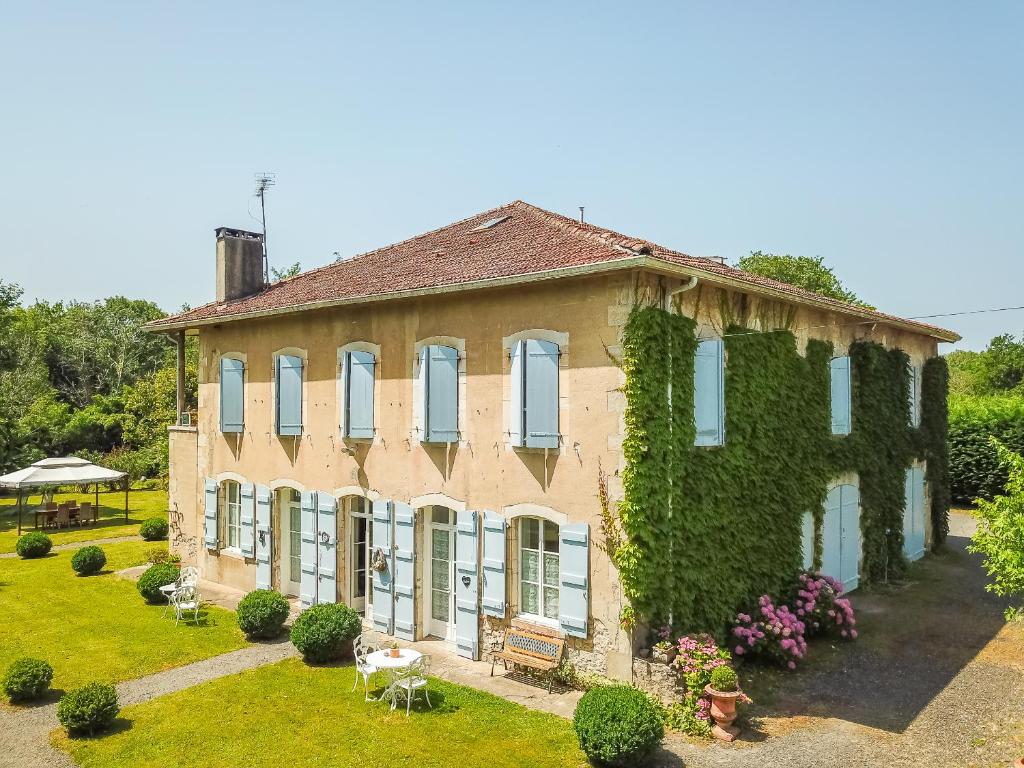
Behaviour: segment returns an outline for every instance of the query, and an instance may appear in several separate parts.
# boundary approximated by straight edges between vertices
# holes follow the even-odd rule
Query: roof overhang
[[[639,255],[537,272],[409,290],[300,303],[283,307],[254,310],[197,319],[166,322],[153,321],[142,326],[146,331],[164,333],[185,331],[196,333],[201,327],[239,321],[268,318],[316,310],[497,288],[574,277],[582,277],[612,272],[642,269],[678,278],[696,277],[709,283],[743,292],[765,296],[792,304],[808,306],[861,319],[866,323],[878,323],[952,343],[961,339],[955,332],[849,305],[838,306],[826,300],[817,300],[812,297],[798,297],[785,291],[732,278],[714,271],[688,265],[684,266],[653,255]]]

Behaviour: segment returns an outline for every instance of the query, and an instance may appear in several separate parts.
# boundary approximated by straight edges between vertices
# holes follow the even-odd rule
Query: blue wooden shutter
[[[255,555],[255,486],[251,483],[241,483],[240,488],[240,548],[244,557],[252,559]]]
[[[455,567],[456,575],[454,586],[456,613],[456,651],[458,655],[475,660],[479,658],[479,600],[480,594],[478,544],[478,513],[474,511],[457,511],[456,516]]]
[[[300,561],[301,576],[300,581],[300,604],[303,609],[316,604],[317,594],[317,538],[316,531],[317,505],[316,492],[304,491],[301,494],[301,525],[300,534],[301,538]]]
[[[317,514],[317,542],[318,552],[316,598],[316,603],[337,603],[337,578],[336,574],[337,564],[337,501],[330,493],[316,492]]]
[[[815,527],[813,514],[809,511],[804,513],[802,521],[802,537],[801,541],[803,560],[803,568],[808,571],[812,569],[814,557]]]
[[[419,365],[417,379],[415,383],[414,402],[414,416],[415,422],[414,426],[420,441],[427,441],[427,435],[426,427],[427,417],[428,391],[429,345],[421,348],[419,355]]]
[[[525,348],[525,342],[521,340],[515,343],[510,351],[510,403],[509,424],[510,442],[512,446],[520,447],[524,445],[525,416],[524,404]]]
[[[394,626],[394,610],[393,585],[394,562],[392,546],[392,518],[391,501],[382,499],[372,501],[372,536],[373,548],[370,565],[372,567],[377,558],[378,550],[383,556],[386,566],[384,571],[373,569],[372,584],[372,617],[375,630],[385,634],[392,634]]]
[[[924,531],[924,471],[918,467],[911,467],[906,470],[905,477],[905,504],[903,533],[904,531],[904,554],[911,560],[916,560],[923,556],[925,540]]]
[[[483,582],[482,607],[484,614],[498,618],[505,618],[506,590],[506,520],[488,509],[483,512]]]
[[[394,633],[396,637],[411,641],[415,639],[415,520],[412,508],[407,504],[397,501],[392,504],[394,520]]]
[[[526,343],[526,388],[525,395],[526,417],[526,447],[549,448],[557,448],[559,444],[558,374],[559,349],[557,344],[543,340],[529,339]]]
[[[272,554],[271,507],[271,491],[267,486],[256,484],[255,489],[255,512],[256,534],[255,548],[256,566],[256,589],[272,589],[272,576],[271,572]]]
[[[220,428],[223,433],[239,433],[244,431],[244,363],[240,360],[225,357],[221,359],[220,384]]]
[[[840,435],[850,434],[851,430],[851,391],[850,358],[846,356],[832,358],[830,365],[831,397],[831,434]]]
[[[857,588],[859,583],[859,568],[861,552],[860,531],[860,514],[859,491],[855,486],[845,484],[842,488],[841,507],[841,580],[845,591],[851,591]]]
[[[427,428],[427,442],[442,443],[457,442],[459,438],[458,425],[458,352],[453,348],[441,345],[430,345],[428,354],[426,418]]]
[[[346,422],[347,428],[347,436],[353,438],[374,438],[374,397],[375,359],[372,353],[360,351],[351,351],[346,354],[347,392],[346,402],[347,406]]]
[[[209,549],[218,549],[218,484],[214,479],[207,477],[204,484],[204,544]]]
[[[560,545],[559,550],[560,578],[559,611],[559,623],[562,631],[568,635],[583,638],[588,637],[589,611],[589,525],[584,523],[561,526],[559,530]]]
[[[716,446],[724,444],[724,346],[722,340],[711,339],[698,342],[695,360],[695,389],[694,400],[696,433],[695,446]]]
[[[298,357],[287,355],[279,355],[277,359],[277,434],[284,436],[298,436],[302,434],[303,360]]]
[[[838,485],[830,490],[825,500],[823,526],[823,546],[821,572],[838,580],[842,578],[841,567],[841,521],[842,489]]]

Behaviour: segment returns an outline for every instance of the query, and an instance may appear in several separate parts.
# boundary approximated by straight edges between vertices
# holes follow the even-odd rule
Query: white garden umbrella
[[[97,504],[98,508],[98,483],[123,479],[126,473],[99,466],[77,456],[47,458],[39,461],[25,468],[0,476],[0,487],[14,488],[18,490],[19,524],[19,536],[21,531],[21,493],[23,489],[43,486],[96,484]],[[125,515],[126,521],[128,516],[128,489],[126,485],[125,492]]]

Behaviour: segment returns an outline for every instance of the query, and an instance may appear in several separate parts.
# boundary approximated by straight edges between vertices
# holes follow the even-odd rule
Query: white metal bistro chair
[[[354,693],[361,675],[364,682],[364,700],[371,701],[368,691],[369,681],[379,670],[367,661],[367,655],[375,650],[374,646],[364,643],[363,635],[361,634],[355,638],[353,645],[355,660],[356,674],[352,690]]]
[[[403,696],[407,703],[407,718],[410,713],[412,700],[415,696],[417,691],[422,691],[429,707],[432,708],[427,689],[428,682],[426,674],[429,663],[429,655],[422,655],[408,666],[391,685],[391,705],[392,711],[396,708],[399,696]]]
[[[165,616],[169,608],[173,607],[172,597],[174,593],[183,587],[188,586],[197,587],[199,578],[199,574],[198,569],[194,566],[181,566],[178,578],[172,584],[160,588],[167,598],[168,602],[163,611],[161,617]]]
[[[193,621],[198,625],[198,614],[202,603],[200,594],[197,587],[193,585],[187,585],[181,587],[173,593],[170,599],[170,603],[175,609],[176,627],[179,622],[188,612],[192,612],[193,616]]]

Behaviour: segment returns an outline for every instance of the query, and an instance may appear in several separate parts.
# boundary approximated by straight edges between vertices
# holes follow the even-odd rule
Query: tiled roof
[[[149,330],[167,330],[287,311],[296,311],[352,302],[402,297],[419,292],[475,288],[512,280],[527,282],[597,268],[627,268],[662,263],[707,279],[778,296],[884,322],[893,322],[948,341],[959,337],[950,331],[861,308],[734,268],[713,259],[690,256],[652,243],[556,214],[521,201],[515,201],[436,230],[272,284],[259,293],[235,301],[211,303],[149,323]]]

